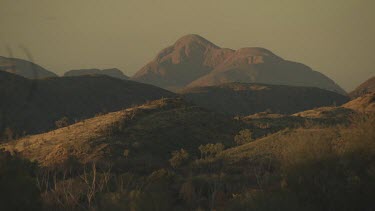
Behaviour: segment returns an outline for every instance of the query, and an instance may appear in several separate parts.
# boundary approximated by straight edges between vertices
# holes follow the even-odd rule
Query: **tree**
[[[225,148],[223,144],[221,143],[217,143],[215,144],[211,144],[201,145],[200,144],[199,149],[201,153],[201,158],[212,157],[213,157],[222,152],[224,149]]]
[[[252,134],[250,130],[248,129],[243,129],[245,130],[241,130],[234,138],[234,140],[237,145],[241,145],[253,141],[252,136]]]
[[[169,161],[171,165],[173,168],[177,168],[187,161],[189,158],[189,153],[183,149],[182,149],[172,152],[172,157]]]
[[[69,125],[69,119],[66,117],[65,117],[61,118],[62,119],[56,121],[55,124],[57,128],[60,128],[65,127]]]

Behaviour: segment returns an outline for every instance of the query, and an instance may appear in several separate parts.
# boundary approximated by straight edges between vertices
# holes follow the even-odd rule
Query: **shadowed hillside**
[[[329,91],[313,87],[298,87],[279,85],[251,84],[240,83],[230,83],[216,86],[200,87],[185,89],[180,92],[184,98],[195,103],[200,106],[214,110],[218,112],[234,115],[248,115],[265,111],[282,114],[290,114],[305,110],[323,106],[340,105],[348,101],[348,97]]]
[[[4,71],[12,73],[31,79],[39,79],[51,77],[57,77],[57,76],[54,72],[49,71],[38,65],[28,61],[16,58],[8,58],[0,56],[0,71]]]
[[[56,128],[55,122],[65,117],[67,118],[65,124],[69,124],[81,119],[92,117],[97,114],[115,111],[151,100],[174,96],[174,94],[160,88],[136,82],[117,79],[106,76],[88,76],[72,77],[52,78],[40,80],[29,80],[16,75],[4,72],[0,72],[0,96],[2,100],[0,102],[0,121],[1,131],[7,128],[12,129],[14,133],[20,134],[27,133],[36,133],[45,131]]]
[[[346,92],[341,88],[332,80],[320,73],[313,70],[305,65],[285,60],[274,54],[269,50],[262,48],[243,48],[235,50],[219,47],[198,35],[186,35],[178,40],[171,46],[166,48],[159,53],[156,58],[138,71],[131,79],[156,85],[165,88],[173,90],[177,90],[185,87],[206,86],[218,85],[224,83],[235,82],[258,83],[317,87],[343,94]]]

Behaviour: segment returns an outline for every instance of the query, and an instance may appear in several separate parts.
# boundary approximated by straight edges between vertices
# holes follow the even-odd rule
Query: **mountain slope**
[[[361,96],[366,94],[368,93],[375,92],[375,76],[373,77],[372,77],[357,87],[356,89],[349,93],[349,96],[354,99]]]
[[[228,57],[234,50],[226,49],[222,49],[202,37],[198,35],[187,35],[177,40],[175,44],[162,50],[156,57],[156,58],[138,71],[132,78],[133,79],[139,81],[156,85],[162,87],[172,89],[177,89],[183,87],[192,81],[208,73],[218,65],[223,60]]]
[[[348,101],[349,98],[334,92],[329,91],[313,87],[299,87],[280,85],[251,84],[243,83],[228,83],[216,86],[201,87],[189,88],[181,91],[182,96],[187,100],[195,103],[200,106],[211,109],[216,111],[233,115],[248,115],[269,110],[274,113],[289,114],[318,107],[332,105],[340,105]]]
[[[88,76],[72,77],[52,78],[40,80],[29,80],[16,75],[4,72],[0,72],[0,98],[5,100],[0,101],[0,121],[1,131],[8,127],[14,130],[19,134],[25,133],[37,133],[55,128],[55,122],[63,117],[67,117],[70,123],[80,119],[92,117],[96,114],[106,112],[115,111],[151,100],[174,96],[174,94],[170,92],[154,86],[131,81],[117,79],[106,76]]]
[[[364,94],[357,98],[343,105],[342,107],[354,110],[359,112],[370,113],[375,113],[375,92],[371,92],[371,93]]]
[[[84,69],[72,70],[68,71],[63,75],[66,76],[75,76],[92,75],[105,75],[110,76],[115,78],[124,79],[124,80],[130,78],[128,76],[124,75],[122,71],[116,68],[111,68],[113,69],[102,69],[104,70],[96,69]]]
[[[186,86],[190,87],[216,85],[223,83],[234,82],[247,82],[273,84],[291,85],[300,86],[313,86],[345,94],[345,91],[336,84],[330,79],[322,74],[313,70],[305,65],[284,60],[267,49],[261,48],[244,48],[237,50],[228,49],[219,47],[198,35],[187,35],[177,40],[175,44],[161,51],[156,58],[141,69],[131,78],[135,80],[152,84],[172,90],[180,89]]]
[[[162,99],[139,106],[120,111],[107,114],[83,121],[70,126],[46,133],[27,137],[5,144],[0,147],[12,151],[17,151],[23,156],[32,160],[37,160],[47,166],[58,164],[63,162],[71,156],[75,156],[80,162],[84,163],[101,160],[109,160],[113,162],[117,160],[122,160],[130,165],[132,170],[149,166],[155,166],[165,165],[170,157],[171,152],[182,148],[195,155],[200,144],[221,142],[228,146],[233,145],[233,136],[237,131],[236,122],[229,118],[186,103],[180,99]],[[124,156],[124,150],[128,150],[128,155]]]
[[[354,114],[363,113],[369,113],[367,114],[375,113],[375,92],[371,93],[365,94],[342,105],[337,107],[321,107],[303,111],[292,115],[293,116],[306,118],[311,119],[329,119],[337,121],[343,123],[349,120]]]
[[[56,74],[52,72],[47,70],[40,66],[31,62],[25,60],[14,58],[8,58],[0,56],[0,71],[4,71],[12,73],[31,79],[39,79],[51,77],[58,77]]]

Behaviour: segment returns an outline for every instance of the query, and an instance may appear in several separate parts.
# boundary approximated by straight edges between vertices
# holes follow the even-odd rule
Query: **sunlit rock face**
[[[253,47],[243,48],[236,50],[225,48],[221,48],[202,37],[198,35],[186,35],[178,40],[173,45],[166,48],[157,55],[154,60],[150,62],[138,71],[131,79],[151,84],[172,90],[177,90],[186,87],[191,87],[215,85],[231,82],[246,82],[272,84],[316,87],[336,92],[342,94],[346,92],[333,81],[324,75],[302,64],[285,60],[268,50],[263,48]]]

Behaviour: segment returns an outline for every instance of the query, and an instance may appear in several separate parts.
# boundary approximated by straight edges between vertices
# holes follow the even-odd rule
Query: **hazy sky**
[[[117,67],[123,70],[125,74],[131,75],[152,59],[162,48],[166,47],[185,34],[198,34],[220,46],[236,49],[243,47],[264,47],[286,59],[303,63],[329,76],[345,89],[350,90],[366,79],[375,74],[375,0],[198,0],[40,0],[0,0],[0,55],[8,56],[7,46],[12,49],[14,57],[26,58],[19,46],[25,46],[31,51],[35,62],[59,74],[71,69],[84,68],[106,68]]]

